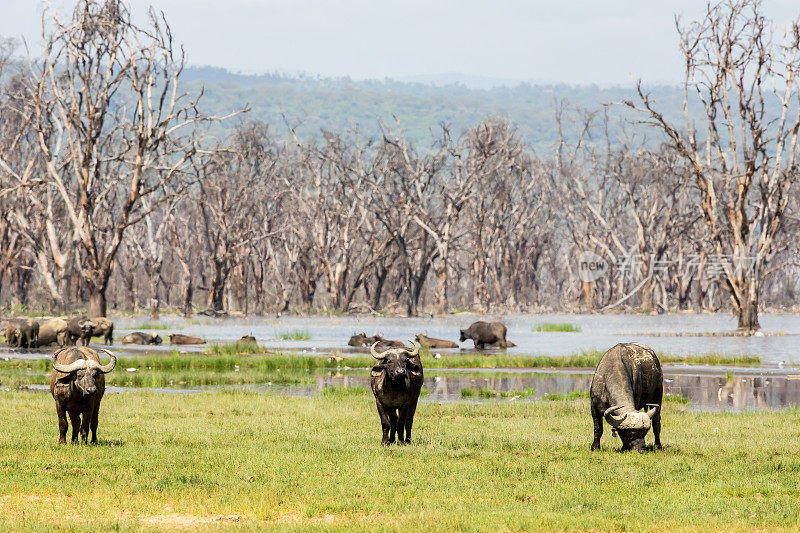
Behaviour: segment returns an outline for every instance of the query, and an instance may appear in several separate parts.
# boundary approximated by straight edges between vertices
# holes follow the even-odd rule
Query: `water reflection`
[[[690,401],[689,408],[695,410],[724,410],[737,411],[763,409],[776,409],[800,405],[800,375],[784,374],[751,375],[727,377],[704,374],[679,373],[666,375],[664,385],[665,396],[682,397]],[[460,375],[454,372],[436,374],[429,371],[424,383],[427,394],[424,401],[440,402],[473,401],[477,398],[491,399],[490,391],[495,391],[495,401],[508,401],[512,399],[504,393],[534,389],[535,393],[525,398],[540,399],[545,396],[566,396],[571,393],[588,391],[591,381],[592,374],[535,372],[531,373],[517,372],[513,375],[493,376]],[[307,388],[310,394],[318,393],[327,387],[358,387],[369,388],[369,379],[364,375],[332,374],[317,378],[315,385]],[[483,395],[472,395],[461,393],[465,390],[483,391]]]
[[[777,372],[751,373],[729,376],[722,376],[709,373],[675,370],[674,373],[666,372],[664,382],[664,395],[689,399],[688,409],[701,411],[718,410],[738,411],[782,408],[800,406],[800,374]],[[541,399],[546,396],[563,398],[571,393],[588,391],[592,375],[586,372],[510,371],[501,369],[496,372],[427,371],[424,386],[426,393],[422,401],[430,402],[491,401],[525,401]],[[152,388],[146,390],[168,394],[193,394],[221,388],[231,388],[308,397],[319,395],[325,388],[340,387],[370,389],[368,373],[364,369],[318,373],[310,384],[292,385],[264,383],[243,385],[182,388]],[[108,386],[105,393],[124,393],[142,389]],[[47,391],[48,385],[29,385],[29,389]],[[517,396],[518,391],[527,391],[524,396]]]

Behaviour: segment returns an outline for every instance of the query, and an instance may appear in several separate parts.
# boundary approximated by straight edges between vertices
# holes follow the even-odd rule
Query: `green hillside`
[[[356,81],[346,78],[287,77],[278,75],[249,76],[230,73],[222,69],[207,67],[192,67],[184,72],[184,89],[194,92],[204,86],[206,91],[202,107],[207,113],[222,114],[247,106],[251,108],[249,118],[267,121],[276,133],[285,133],[289,124],[301,138],[317,135],[321,129],[338,131],[355,128],[365,136],[379,135],[381,123],[394,128],[394,115],[398,118],[410,139],[423,142],[430,138],[430,131],[445,122],[456,135],[488,116],[505,116],[517,125],[524,138],[542,154],[551,151],[558,138],[555,111],[561,101],[568,103],[570,108],[600,110],[604,104],[635,98],[633,87],[614,87],[520,84],[514,87],[498,87],[491,89],[476,89],[457,84],[441,86],[393,81]],[[654,96],[667,115],[678,119],[682,113],[682,90],[678,87],[659,86],[652,89]],[[611,106],[608,111],[612,116],[612,134],[619,143],[631,130],[620,127],[621,119],[630,118],[631,113],[618,106]],[[576,126],[570,122],[567,133],[571,138]],[[236,121],[230,121],[223,128],[229,128]]]

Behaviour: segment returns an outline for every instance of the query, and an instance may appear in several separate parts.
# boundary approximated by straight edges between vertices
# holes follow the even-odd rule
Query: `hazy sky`
[[[387,1],[375,0],[131,0],[133,14],[142,14],[150,3],[165,13],[179,42],[185,44],[191,64],[221,66],[231,70],[258,73],[277,70],[288,73],[304,72],[329,76],[349,75],[354,78],[402,78],[449,73],[504,79],[580,83],[624,84],[639,76],[650,82],[676,83],[680,80],[681,68],[673,17],[676,12],[693,19],[703,8],[703,0],[458,0],[454,1],[424,0]],[[31,46],[39,42],[40,11],[45,3],[39,0],[0,0],[0,35],[27,38]],[[798,0],[765,0],[764,11],[782,25],[800,14]],[[51,0],[62,12],[73,3],[68,0]]]

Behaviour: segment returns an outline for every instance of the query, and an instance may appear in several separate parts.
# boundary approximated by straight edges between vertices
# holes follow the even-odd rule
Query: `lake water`
[[[203,337],[212,342],[232,342],[247,334],[253,334],[262,345],[275,350],[286,349],[314,352],[348,351],[347,340],[356,332],[381,333],[386,339],[411,340],[417,332],[431,337],[459,341],[459,329],[468,327],[475,320],[500,321],[508,326],[507,339],[518,345],[507,350],[507,354],[567,355],[589,349],[605,350],[618,343],[635,341],[647,344],[657,351],[682,355],[714,352],[726,354],[757,354],[767,366],[800,363],[800,315],[761,316],[763,336],[743,337],[704,336],[703,334],[730,332],[736,328],[735,318],[728,314],[606,315],[535,315],[483,316],[460,314],[439,318],[404,318],[361,316],[331,317],[298,317],[227,319],[195,318],[201,324],[193,324],[180,317],[163,317],[160,322],[176,329],[156,331],[164,337],[172,332]],[[574,333],[554,333],[534,332],[533,327],[542,322],[563,322],[577,325],[582,331]],[[115,336],[121,337],[149,320],[143,317],[131,318],[116,318]],[[306,341],[290,341],[276,340],[279,333],[306,330],[312,338]],[[461,350],[472,351],[473,341],[460,342]],[[158,350],[170,350],[170,346],[165,342]],[[204,348],[181,348],[200,351]]]
[[[665,392],[690,398],[693,409],[769,409],[800,405],[800,369],[792,369],[800,364],[800,316],[785,315],[760,317],[764,335],[751,337],[711,336],[706,334],[730,332],[736,328],[735,320],[728,314],[616,315],[513,315],[498,317],[461,314],[438,318],[427,317],[407,318],[362,316],[330,317],[254,317],[238,319],[214,319],[201,316],[190,320],[167,315],[158,321],[168,329],[152,330],[166,339],[171,332],[202,337],[211,342],[230,342],[251,334],[266,348],[327,356],[332,352],[345,353],[353,350],[346,343],[354,332],[380,333],[388,339],[408,340],[417,333],[458,342],[459,330],[477,320],[502,321],[508,328],[507,338],[518,345],[506,354],[567,355],[590,349],[605,350],[620,342],[639,341],[659,351],[681,355],[710,353],[759,355],[764,363],[760,369],[664,365]],[[427,401],[475,401],[475,396],[462,396],[462,389],[489,389],[499,392],[535,389],[531,398],[588,390],[591,374],[587,369],[472,371],[468,373],[430,368],[426,373]],[[308,396],[330,386],[369,386],[366,372],[353,370],[316,376],[314,386],[288,386],[268,385],[246,386]],[[167,342],[159,346],[125,346],[117,343],[111,348],[119,354],[130,355],[168,352],[174,348]],[[146,317],[112,317],[115,321],[115,337],[119,338],[151,321]],[[1,347],[0,357],[21,358],[44,358],[52,355],[52,349],[21,350]],[[532,331],[541,322],[564,322],[578,326],[581,331],[574,333],[546,333]],[[280,333],[307,330],[311,340],[295,341],[278,340]],[[466,341],[458,348],[443,353],[474,352],[472,341]],[[180,351],[203,351],[205,346],[180,346]],[[489,401],[509,401],[508,397]]]

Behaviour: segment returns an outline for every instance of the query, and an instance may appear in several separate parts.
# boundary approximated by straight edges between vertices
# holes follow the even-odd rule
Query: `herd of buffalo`
[[[9,320],[4,328],[0,328],[4,333],[6,343],[9,347],[26,348],[34,348],[43,347],[55,344],[62,348],[69,345],[81,344],[87,347],[92,337],[101,337],[107,345],[113,343],[114,322],[105,317],[87,317],[75,316],[66,318],[58,317],[45,319],[40,322],[34,319],[26,318]],[[122,338],[121,343],[128,344],[157,345],[163,342],[162,338],[158,335],[141,332],[133,332]],[[178,334],[170,334],[169,339],[171,344],[187,345],[192,344],[205,344],[205,340],[197,337]]]
[[[102,337],[109,345],[113,339],[113,322],[105,317],[48,318],[40,323],[31,319],[21,319],[10,322],[5,329],[6,342],[13,347],[38,347],[56,343],[62,347],[53,354],[50,390],[55,400],[59,426],[59,443],[65,443],[69,420],[72,426],[72,442],[87,441],[90,428],[93,443],[97,441],[98,412],[105,389],[105,374],[115,369],[117,357],[106,349],[95,350],[87,347],[92,337]],[[663,391],[663,374],[655,351],[639,343],[621,343],[608,350],[600,360],[590,386],[591,413],[594,427],[594,438],[591,449],[599,450],[604,418],[622,440],[622,451],[632,450],[645,451],[645,437],[652,426],[656,448],[660,449],[660,413]],[[370,382],[381,423],[383,444],[410,443],[412,424],[423,382],[423,370],[420,354],[421,347],[438,349],[459,347],[455,342],[418,335],[409,348],[399,341],[388,340],[377,334],[368,338],[364,332],[352,336],[348,345],[367,348],[376,361],[370,372]],[[476,348],[481,349],[488,345],[510,347],[515,345],[506,340],[507,327],[501,323],[474,322],[469,328],[460,330],[460,342],[472,339]],[[125,344],[160,344],[163,340],[157,335],[135,332],[121,339]],[[203,344],[205,340],[183,335],[170,335],[171,344]],[[112,360],[103,366],[99,352],[107,354]],[[253,336],[245,336],[240,340],[255,342]],[[73,346],[80,341],[84,346]]]

